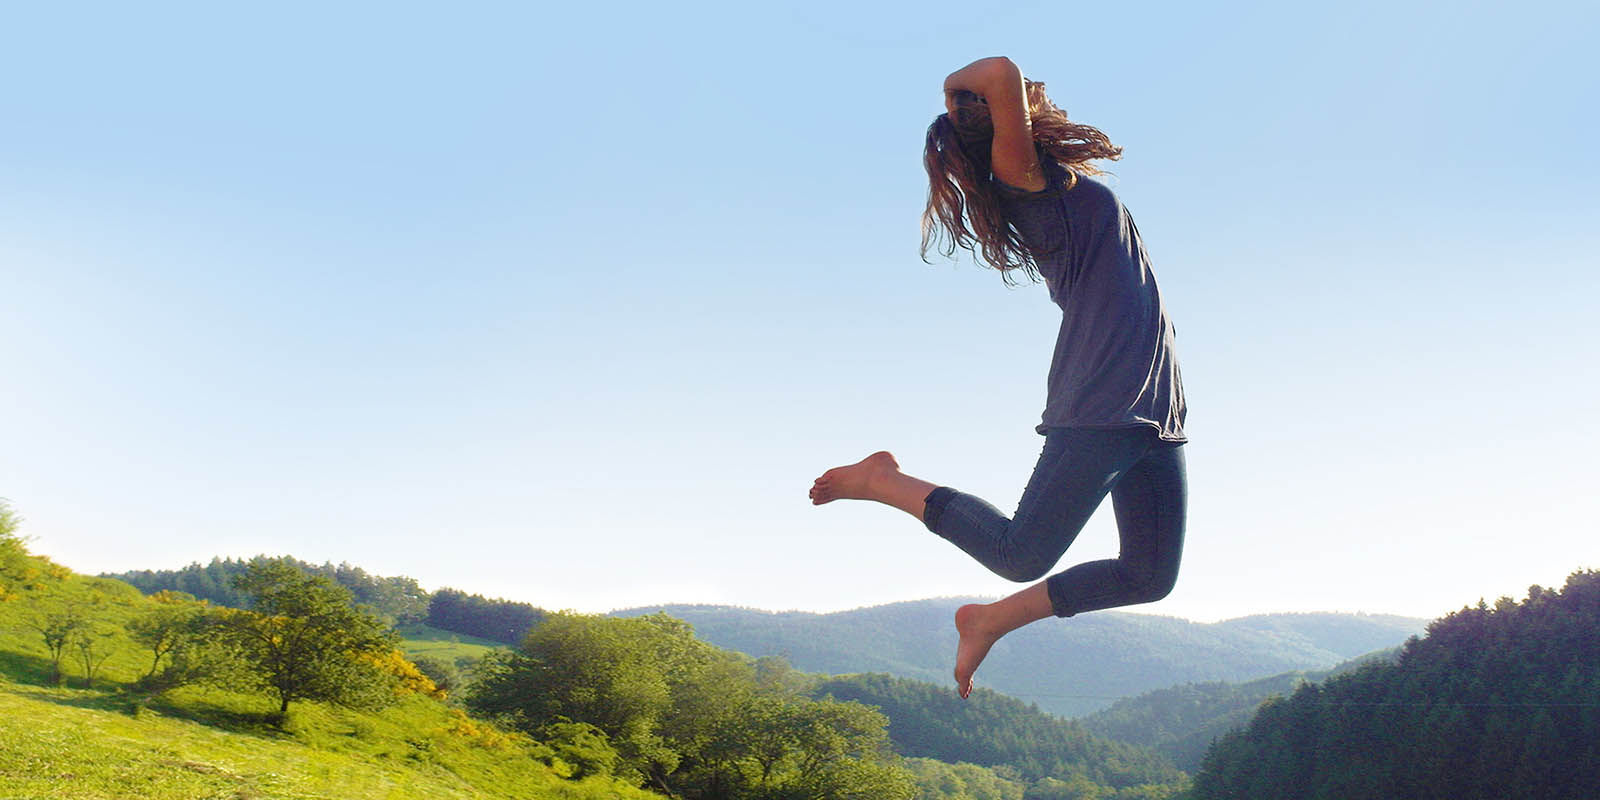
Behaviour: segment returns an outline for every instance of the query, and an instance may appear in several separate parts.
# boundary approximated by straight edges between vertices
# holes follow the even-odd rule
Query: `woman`
[[[1108,492],[1112,497],[1120,539],[1119,558],[1079,564],[995,603],[964,605],[954,615],[959,637],[954,678],[963,699],[971,693],[973,674],[995,641],[1012,630],[1040,619],[1159,600],[1172,590],[1180,564],[1186,511],[1184,403],[1173,332],[1138,232],[1126,210],[1105,185],[1087,176],[1099,174],[1089,161],[1120,158],[1121,149],[1095,128],[1070,121],[1009,59],[987,57],[958,70],[945,80],[946,109],[928,129],[924,159],[931,183],[921,250],[943,238],[945,256],[963,247],[1011,281],[1015,270],[1046,284],[1063,317],[1049,373],[1046,405],[1038,431],[1045,436],[1044,448],[1012,518],[976,497],[904,474],[888,451],[824,472],[809,491],[814,505],[841,499],[873,500],[904,510],[991,570],[1015,582],[1037,581],[1051,570]]]

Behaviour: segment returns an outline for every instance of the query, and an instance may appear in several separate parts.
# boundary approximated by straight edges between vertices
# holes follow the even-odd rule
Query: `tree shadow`
[[[0,651],[0,677],[21,684],[44,686],[52,686],[53,665],[47,657],[11,651]]]
[[[167,718],[184,720],[236,733],[267,739],[282,739],[288,737],[275,710],[241,710],[202,696],[185,698],[181,703],[161,694],[149,693],[127,685],[90,689],[71,687],[54,687],[48,679],[49,663],[47,659],[36,659],[44,664],[37,681],[0,683],[0,690],[28,699],[37,700],[63,706],[135,716],[154,714]],[[11,678],[22,677],[16,672],[10,672]]]

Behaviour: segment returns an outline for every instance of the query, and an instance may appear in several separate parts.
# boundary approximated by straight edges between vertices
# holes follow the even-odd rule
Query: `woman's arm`
[[[978,60],[949,75],[944,84],[947,109],[952,109],[954,93],[967,90],[984,98],[988,106],[994,130],[991,168],[995,178],[1006,184],[1031,191],[1042,191],[1047,185],[1035,150],[1022,72],[1009,58],[992,57]]]

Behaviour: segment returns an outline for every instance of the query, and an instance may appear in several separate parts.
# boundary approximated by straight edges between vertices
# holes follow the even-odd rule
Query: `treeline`
[[[209,564],[192,563],[179,570],[140,570],[99,576],[121,580],[135,586],[148,595],[163,591],[182,592],[217,605],[235,608],[249,608],[252,598],[237,587],[234,581],[256,565],[275,563],[291,567],[306,575],[323,577],[347,590],[357,604],[362,605],[391,625],[423,621],[428,615],[429,595],[414,579],[402,576],[382,577],[369,574],[364,569],[345,563],[316,565],[287,556],[273,557],[259,555],[251,559],[213,558]]]
[[[879,674],[825,677],[811,690],[814,696],[859,702],[880,708],[890,720],[889,735],[899,754],[953,763],[962,762],[997,768],[998,773],[1026,786],[1026,798],[1080,797],[1119,798],[1166,796],[1179,790],[1185,775],[1152,751],[1093,736],[1076,723],[1047,714],[1012,698],[982,690],[966,701],[941,686]]]
[[[15,604],[7,613],[45,652],[45,682],[62,687],[75,671],[83,689],[94,689],[101,670],[114,655],[125,654],[129,645],[143,651],[144,672],[129,688],[151,697],[185,686],[213,686],[270,696],[277,705],[273,720],[283,722],[292,702],[311,700],[362,709],[382,708],[409,692],[442,696],[435,684],[397,651],[397,638],[380,619],[357,608],[345,588],[279,561],[263,560],[250,564],[228,587],[252,606],[250,610],[211,605],[188,594],[168,590],[144,597],[126,584],[110,580],[81,578],[44,558],[30,556],[15,532],[15,516],[0,502],[0,603]]]
[[[1192,796],[1198,800],[1251,797],[1317,800],[1362,797],[1468,800],[1513,797],[1592,798],[1600,784],[1600,572],[1574,573],[1559,592],[1533,587],[1521,604],[1504,597],[1491,607],[1481,602],[1433,623],[1426,637],[1408,643],[1395,664],[1374,664],[1323,683],[1303,686],[1289,698],[1266,704],[1246,728],[1223,737],[1212,747],[1195,778]]]
[[[500,599],[491,599],[449,588],[444,588],[432,594],[428,603],[426,621],[432,627],[492,640],[515,646],[519,644],[531,629],[546,617],[547,612],[530,604]]]
[[[316,565],[290,557],[271,557],[260,555],[250,559],[215,558],[207,565],[196,562],[178,570],[142,570],[100,575],[130,583],[148,596],[163,591],[181,592],[216,605],[237,608],[250,608],[251,598],[235,587],[235,581],[255,565],[273,563],[289,566],[306,575],[323,577],[349,591],[355,605],[362,606],[392,626],[417,623],[515,646],[546,612],[528,603],[493,599],[445,587],[431,594],[420,587],[415,579],[403,576],[386,577],[373,575],[349,563]]]

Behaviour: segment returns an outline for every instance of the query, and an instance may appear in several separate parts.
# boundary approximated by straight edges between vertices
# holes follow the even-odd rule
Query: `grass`
[[[503,643],[448,631],[421,624],[398,625],[397,630],[402,638],[401,648],[408,658],[430,657],[465,668],[492,650],[507,648]]]
[[[452,725],[459,719],[418,705],[438,705],[422,699],[379,714],[360,714],[310,706],[294,711],[284,732],[227,730],[147,709],[105,710],[105,693],[0,684],[0,798],[137,798],[152,800],[199,798],[271,799],[330,798],[433,799],[498,797],[583,799],[659,797],[602,779],[568,782],[529,756],[529,743],[500,734],[487,737]]]
[[[34,576],[31,588],[0,602],[0,800],[23,798],[138,798],[144,800],[319,798],[450,800],[454,798],[554,798],[558,800],[660,800],[660,796],[603,777],[569,780],[570,770],[541,743],[501,729],[423,695],[408,694],[381,712],[354,711],[308,702],[295,703],[282,726],[268,723],[275,704],[267,697],[215,689],[184,688],[152,698],[130,690],[148,668],[151,654],[130,639],[122,626],[152,602],[119,581],[72,575],[57,568]],[[91,616],[102,635],[100,652],[109,654],[91,689],[83,688],[82,667],[66,659],[67,687],[50,687],[50,663],[42,636],[29,625],[67,599]],[[477,658],[496,645],[431,629],[406,630],[406,650],[453,660]]]

